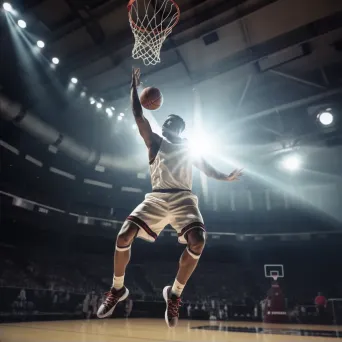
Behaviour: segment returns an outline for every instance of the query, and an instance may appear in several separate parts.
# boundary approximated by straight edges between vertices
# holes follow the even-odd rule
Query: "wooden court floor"
[[[163,320],[143,319],[109,319],[105,320],[37,322],[27,323],[0,324],[0,342],[47,342],[51,341],[66,342],[72,341],[83,342],[108,342],[166,342],[170,341],[179,342],[209,342],[219,342],[223,341],[234,342],[248,342],[252,341],[277,342],[315,341],[319,342],[330,341],[342,341],[342,327],[331,326],[283,325],[241,322],[227,322],[191,321],[181,321],[177,329],[167,329]],[[320,334],[324,337],[315,336]]]

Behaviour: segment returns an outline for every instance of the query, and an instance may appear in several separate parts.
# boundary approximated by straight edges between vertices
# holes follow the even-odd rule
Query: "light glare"
[[[37,46],[42,49],[43,48],[45,47],[45,43],[43,41],[39,40],[38,42],[37,40]]]
[[[106,112],[108,116],[108,117],[112,117],[113,115],[112,110],[110,108],[106,108]]]
[[[118,120],[120,121],[124,118],[122,116],[118,116]]]
[[[291,170],[289,171],[294,171],[299,169],[301,164],[301,161],[299,157],[300,156],[294,155],[286,157],[285,157],[282,162],[282,166],[286,169]]]
[[[27,25],[25,21],[20,19],[19,21],[18,19],[18,25],[19,27],[24,29],[25,27],[26,29]]]
[[[52,59],[52,63],[56,65],[59,64],[59,59],[55,57],[53,58]]]
[[[71,81],[73,84],[77,84],[78,83],[78,79],[74,77],[72,79],[71,77]]]
[[[210,154],[214,150],[212,138],[207,137],[204,133],[199,131],[192,134],[191,135],[189,139],[189,149],[192,156],[196,158],[197,157],[204,156]]]
[[[321,124],[325,126],[330,125],[332,124],[333,120],[333,115],[329,112],[325,111],[327,112],[322,112],[318,117]]]
[[[102,104],[98,102],[96,105],[97,108],[100,109],[102,108]]]
[[[95,104],[96,101],[95,100],[93,97],[90,97],[89,100],[91,105]]]
[[[86,96],[86,92],[84,91],[82,91],[80,95],[81,97],[85,97]]]
[[[11,12],[13,9],[10,3],[5,2],[4,4],[3,2],[3,7],[5,11]]]
[[[126,115],[123,113],[118,114],[121,116],[119,117],[124,117]]]
[[[132,127],[133,130],[136,130],[137,129],[137,125],[135,124],[133,124]]]

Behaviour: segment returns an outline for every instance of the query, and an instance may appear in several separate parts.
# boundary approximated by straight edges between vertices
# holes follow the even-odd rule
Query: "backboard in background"
[[[284,276],[284,266],[281,264],[265,264],[264,267],[264,273],[266,278],[272,278],[276,281],[279,278],[283,278]]]

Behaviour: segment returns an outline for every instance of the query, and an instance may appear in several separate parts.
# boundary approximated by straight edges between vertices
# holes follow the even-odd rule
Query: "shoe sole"
[[[105,318],[111,316],[113,314],[114,310],[118,303],[124,300],[128,297],[129,293],[129,289],[128,291],[127,287],[125,293],[121,296],[116,305],[105,314],[102,315],[100,314],[99,313],[100,310],[102,305],[100,307],[97,313],[97,317],[100,318]]]
[[[165,319],[165,321],[168,327],[171,328],[169,324],[167,313],[168,309],[168,289],[172,287],[170,286],[166,286],[165,288],[164,286],[163,293],[163,297],[165,301],[166,305],[166,309],[164,317]]]

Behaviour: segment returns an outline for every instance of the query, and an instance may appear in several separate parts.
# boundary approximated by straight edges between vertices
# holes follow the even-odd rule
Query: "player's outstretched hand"
[[[132,81],[131,86],[134,87],[138,87],[140,84],[140,70],[141,69],[137,68],[132,67]]]
[[[227,180],[228,181],[235,181],[239,180],[239,178],[243,175],[242,170],[244,169],[236,169],[228,175]]]

